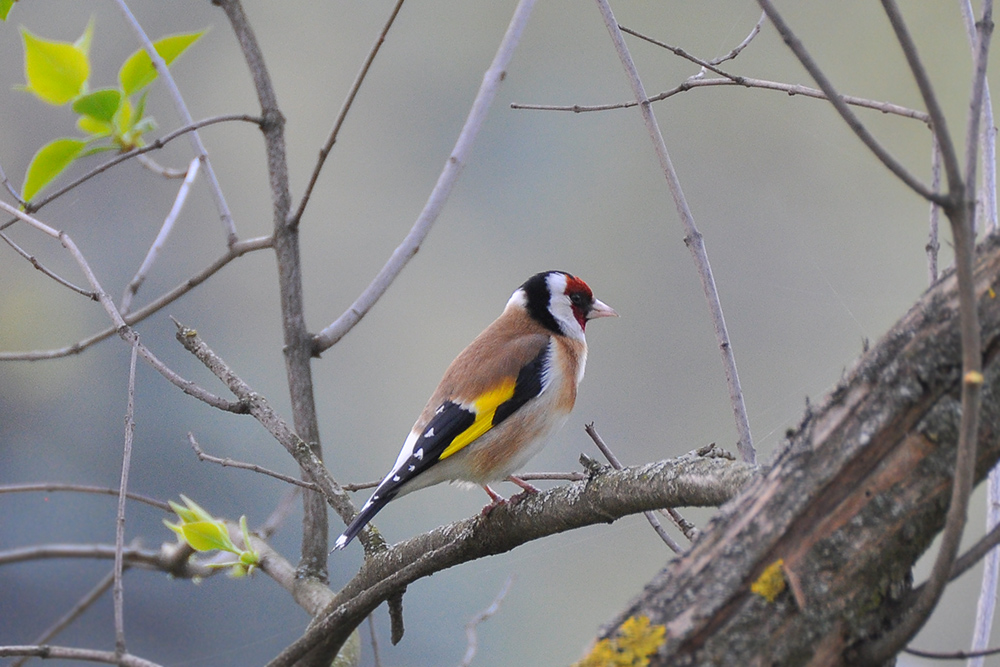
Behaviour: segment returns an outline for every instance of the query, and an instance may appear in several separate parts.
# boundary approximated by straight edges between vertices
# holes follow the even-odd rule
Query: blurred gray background
[[[534,272],[557,268],[578,274],[623,317],[590,326],[590,361],[578,404],[567,426],[528,469],[574,470],[580,452],[598,455],[582,428],[590,420],[627,465],[671,457],[714,441],[731,449],[736,439],[723,373],[704,299],[665,182],[636,109],[582,114],[511,110],[509,103],[592,104],[626,101],[631,93],[595,6],[587,1],[540,1],[456,191],[418,255],[368,317],[313,367],[328,467],[341,482],[371,481],[384,473],[446,365],[502,308],[512,290]],[[760,454],[765,461],[800,415],[807,397],[818,400],[862,350],[863,339],[877,340],[926,288],[927,206],[877,163],[822,101],[733,87],[694,90],[655,105],[655,111],[713,264]],[[335,319],[365,287],[410,227],[439,175],[515,3],[412,1],[404,6],[342,131],[302,223],[306,315],[313,331]],[[640,516],[526,545],[513,552],[443,572],[411,586],[405,599],[406,637],[391,648],[384,607],[374,615],[383,665],[457,665],[465,649],[464,624],[515,577],[500,612],[480,627],[477,667],[568,664],[580,658],[594,634],[672,557]],[[55,481],[118,486],[129,348],[111,339],[73,358],[0,364],[0,483]],[[296,474],[289,456],[250,418],[219,413],[195,402],[143,365],[139,367],[131,489],[163,500],[187,494],[218,515],[263,522],[285,489],[274,480],[197,461],[185,440],[191,430],[208,451]],[[162,574],[134,571],[125,580],[128,650],[165,665],[261,665],[301,633],[307,617],[270,579],[173,581]],[[267,58],[285,116],[293,192],[298,198],[338,109],[392,2],[249,1],[245,5]],[[250,383],[288,415],[274,260],[267,251],[245,257],[138,327],[145,343],[175,370],[215,391],[224,391],[174,340],[169,314],[192,326]],[[17,4],[0,33],[0,164],[17,186],[35,149],[56,136],[74,136],[73,117],[13,88],[24,82],[19,25],[47,38],[73,41],[94,17],[92,88],[114,83],[118,66],[139,45],[112,4],[51,1]],[[112,296],[119,296],[153,240],[179,186],[128,162],[45,207],[39,217],[74,237]],[[787,18],[842,92],[921,107],[888,23],[873,2],[780,3]],[[260,111],[245,66],[224,16],[208,2],[131,2],[150,36],[211,28],[172,68],[194,117]],[[108,325],[100,307],[54,284],[5,246],[0,247],[0,350],[32,350],[68,345]],[[108,561],[47,561],[0,567],[0,644],[28,643],[111,569]],[[748,34],[760,12],[749,0],[614,4],[620,23],[709,59],[725,54]],[[54,493],[0,496],[0,549],[51,543],[114,542],[114,499]],[[271,219],[262,141],[253,125],[233,123],[201,131],[243,238],[269,234]],[[963,132],[971,59],[956,3],[908,3],[903,8],[955,131]],[[205,183],[199,180],[167,248],[140,293],[137,305],[181,282],[223,253],[224,235]],[[392,542],[473,514],[485,503],[484,494],[441,485],[389,505],[377,521]],[[916,646],[953,651],[969,644],[979,569],[952,586]],[[769,25],[728,70],[747,76],[812,84]],[[929,179],[929,134],[920,122],[861,111],[864,120],[919,177]],[[649,94],[672,88],[698,69],[655,46],[628,38]],[[108,596],[55,642],[111,649],[115,640]],[[70,259],[55,242],[18,225],[11,235],[49,266],[83,282]],[[127,517],[127,535],[151,547],[172,538],[155,510],[134,504]],[[164,133],[180,124],[162,86],[154,84],[148,107]],[[354,546],[329,558],[332,584],[346,583],[361,562]],[[294,563],[299,549],[297,512],[273,541]],[[163,164],[182,169],[192,156],[183,139],[154,156]],[[970,534],[982,527],[983,492],[979,490]],[[711,512],[685,512],[703,526]]]

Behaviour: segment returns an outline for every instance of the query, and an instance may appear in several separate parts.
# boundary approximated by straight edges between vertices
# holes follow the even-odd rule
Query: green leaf
[[[238,553],[228,535],[225,525],[220,522],[208,521],[199,521],[201,522],[186,523],[182,525],[183,535],[188,544],[197,551],[203,551],[220,550]]]
[[[0,0],[0,20],[6,21],[7,16],[9,12],[13,6],[15,0]]]
[[[74,42],[74,46],[82,52],[85,56],[89,56],[89,51],[92,40],[94,28],[94,19],[92,16],[82,35]]]
[[[120,91],[114,88],[105,88],[83,95],[74,100],[72,107],[74,112],[100,121],[111,122],[121,103],[122,97]]]
[[[63,105],[79,95],[83,90],[89,75],[89,60],[85,52],[75,45],[65,42],[45,40],[34,35],[26,29],[21,29],[24,45],[24,64],[26,83],[25,88],[44,101],[54,105]]]
[[[88,116],[80,116],[77,120],[76,126],[84,133],[88,135],[89,140],[94,140],[108,136],[113,133],[114,128],[111,123],[100,121]]]
[[[121,88],[125,95],[129,95],[140,90],[155,80],[157,73],[148,54],[144,49],[140,49],[131,55],[123,64],[119,71],[119,80]],[[189,47],[203,35],[205,31],[193,33],[186,33],[168,36],[157,41],[153,44],[157,52],[163,59],[168,66]]]
[[[23,200],[30,202],[37,193],[56,178],[85,148],[86,142],[78,139],[66,138],[60,138],[52,141],[37,151],[27,169],[22,195]]]

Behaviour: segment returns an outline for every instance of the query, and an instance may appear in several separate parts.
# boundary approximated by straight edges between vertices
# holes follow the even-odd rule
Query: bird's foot
[[[488,516],[495,508],[505,504],[508,502],[504,497],[494,491],[488,486],[488,485],[484,485],[482,487],[491,498],[491,502],[481,509],[481,516]]]

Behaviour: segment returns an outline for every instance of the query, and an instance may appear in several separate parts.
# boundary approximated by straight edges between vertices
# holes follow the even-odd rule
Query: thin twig
[[[369,285],[344,313],[313,338],[313,353],[317,355],[328,349],[350,331],[368,312],[385,292],[420,247],[448,199],[461,171],[468,159],[474,142],[493,102],[527,22],[536,0],[520,0],[495,56],[485,74],[469,113],[453,149],[433,189],[410,231]]]
[[[131,326],[145,319],[159,311],[205,281],[232,261],[248,253],[272,247],[272,237],[266,236],[241,241],[226,250],[224,254],[200,272],[189,278],[173,289],[154,300],[145,306],[125,316],[124,321]],[[59,358],[79,353],[118,332],[115,327],[110,327],[66,347],[48,350],[20,352],[0,352],[0,361],[32,361]],[[96,295],[88,291],[86,295],[96,299]]]
[[[13,249],[26,260],[36,269],[65,287],[90,299],[95,299],[96,295],[90,290],[78,286],[47,268],[33,255],[32,255],[15,243],[7,234],[0,232],[0,237]]]
[[[0,200],[0,208],[28,223],[40,231],[58,240],[74,259],[90,285],[98,302],[102,305],[112,322],[116,333],[129,344],[135,346],[140,356],[164,377],[187,394],[221,410],[239,413],[246,413],[246,406],[241,402],[229,401],[213,394],[194,383],[183,378],[168,367],[147,348],[138,341],[138,335],[124,320],[111,299],[101,286],[85,257],[68,234],[53,228],[33,216],[23,212]]]
[[[239,0],[215,0],[225,14],[242,53],[256,93],[264,121],[261,125],[271,201],[272,230],[277,273],[286,377],[295,433],[306,443],[313,457],[322,461],[322,449],[312,375],[312,340],[304,316],[303,272],[298,228],[290,223],[291,207],[291,190],[284,130],[285,122],[260,44]],[[329,524],[326,504],[321,494],[307,491],[302,494],[303,508],[299,573],[303,579],[328,580],[327,563]],[[326,656],[316,656],[308,661],[308,665],[320,664]]]
[[[188,170],[175,169],[161,165],[152,158],[145,155],[141,155],[136,157],[138,163],[148,170],[166,179],[182,179],[190,172]]]
[[[763,11],[755,25],[744,40],[726,55],[712,60],[710,63],[714,65],[718,65],[725,61],[735,59],[751,42],[760,32],[767,17]]]
[[[801,42],[788,26],[769,0],[757,0],[785,42],[826,95],[832,105],[855,134],[887,168],[908,186],[927,200],[946,204],[944,196],[929,189],[914,176],[879,143],[851,110],[823,72],[805,49]],[[940,132],[945,132],[944,126],[933,122],[933,127]]]
[[[238,121],[260,125],[262,121],[259,117],[251,116],[247,114],[226,114],[206,118],[182,126],[153,141],[148,145],[134,149],[128,152],[119,154],[48,195],[37,201],[33,202],[27,210],[36,211],[90,179],[117,165],[141,155],[162,149],[165,145],[180,137],[193,132],[202,127],[220,123]],[[0,229],[6,228],[11,222],[0,225]]]
[[[981,339],[973,273],[974,236],[973,232],[975,172],[985,70],[992,27],[992,1],[985,0],[974,62],[974,74],[967,126],[965,180],[942,122],[938,122],[939,106],[915,47],[894,0],[882,0],[883,7],[890,21],[939,134],[945,172],[948,178],[949,194],[944,204],[954,238],[956,274],[958,286],[962,353],[961,416],[951,497],[938,551],[925,586],[901,621],[876,640],[863,645],[859,653],[866,664],[878,664],[899,652],[924,624],[936,606],[947,583],[959,548],[966,521],[969,497],[973,488],[981,393],[983,384]]]
[[[513,582],[513,576],[509,575],[498,593],[489,606],[473,616],[465,626],[467,645],[466,651],[459,667],[470,667],[478,651],[478,626],[483,622],[489,619],[499,611],[502,602],[508,593]]]
[[[7,190],[17,202],[20,206],[24,206],[26,203],[21,199],[20,195],[9,180],[1,166],[0,167],[0,182]]]
[[[215,457],[204,452],[191,432],[188,432],[188,440],[190,445],[200,460],[218,464],[224,467],[232,467],[251,471],[270,476],[284,482],[314,491],[320,490],[317,486],[310,482],[276,472],[255,464],[237,461],[228,457],[224,458]]]
[[[940,248],[939,233],[941,206],[932,200],[929,204],[929,222],[928,241],[925,248],[927,254],[929,285],[936,283],[939,275],[938,260]],[[931,189],[936,192],[940,190],[941,182],[941,154],[936,135],[932,130],[931,163]]]
[[[333,478],[323,463],[291,427],[270,405],[264,396],[254,390],[227,365],[225,361],[203,342],[194,330],[178,324],[177,340],[230,389],[238,397],[248,404],[250,414],[286,449],[317,485],[330,504],[345,521],[349,521],[357,511],[346,492]],[[359,537],[363,542],[369,539],[370,531],[362,533]]]
[[[137,355],[137,344],[131,348],[127,396],[124,443],[116,519],[116,529],[113,598],[115,634],[115,653],[123,656],[126,652],[124,624],[123,577],[123,561],[126,500],[135,427],[134,413],[135,401],[135,375]]]
[[[124,0],[114,0],[122,14],[137,36],[144,49],[149,56],[155,69],[167,88],[182,123],[189,125],[193,123],[193,119],[181,94],[178,86],[165,62],[156,49],[153,43],[135,17]],[[189,138],[192,149],[198,158],[203,162],[210,190],[213,195],[227,238],[227,245],[231,246],[239,240],[231,213],[205,147],[196,129],[190,133]]]
[[[119,496],[119,490],[108,487],[102,487],[63,483],[25,483],[23,484],[10,484],[0,485],[0,495],[7,493],[42,492],[46,493],[57,492],[67,492]],[[172,511],[168,503],[129,491],[126,495],[128,499],[149,505],[167,512]]]
[[[364,81],[371,66],[403,4],[404,0],[397,0],[386,22],[371,48],[348,93],[326,141],[320,150],[318,159],[299,204],[289,223],[294,226],[299,224],[324,164],[336,141],[341,128],[361,86]]]
[[[293,487],[286,492],[263,524],[253,532],[265,540],[278,530],[291,513],[295,506],[301,490],[297,487]]]
[[[996,136],[988,80],[983,81],[983,130],[980,137],[981,162],[983,170],[981,191],[977,208],[978,214],[985,218],[984,231],[988,234],[997,229],[996,164]],[[985,650],[989,644],[995,611],[998,582],[1000,578],[1000,549],[994,549],[985,557],[982,578],[976,612],[971,650],[975,652]],[[989,472],[987,486],[986,531],[990,531],[1000,524],[1000,463]],[[959,4],[970,45],[975,56],[978,38],[973,9],[969,0],[960,0]],[[984,663],[983,656],[971,656],[967,667],[981,667]]]
[[[750,464],[756,464],[756,452],[754,447],[747,413],[732,346],[729,337],[717,289],[702,235],[698,230],[670,158],[661,132],[633,60],[607,0],[596,0],[606,27],[625,70],[651,140],[685,231],[685,241],[694,259],[708,304],[717,342],[722,358],[734,417],[739,438],[737,445],[741,459]]]
[[[997,229],[996,139],[997,131],[994,120],[988,79],[984,84],[983,92],[982,121],[983,128],[980,137],[980,148],[982,171],[982,188],[980,193],[977,220],[981,217],[985,220],[984,231],[987,235]],[[968,39],[974,55],[977,47],[977,30],[973,9],[969,0],[960,0],[959,4]]]
[[[755,78],[730,76],[725,78],[690,78],[672,89],[647,98],[652,102],[661,101],[690,90],[698,88],[725,86],[738,86],[782,92],[790,96],[800,96],[827,101],[827,96],[820,90],[798,84],[788,84]],[[841,97],[846,104],[874,110],[887,114],[918,120],[929,125],[930,118],[926,113],[891,103],[845,95]],[[594,112],[632,108],[640,105],[634,100],[624,102],[599,105],[547,105],[512,103],[509,108],[523,110],[560,111],[578,113]]]
[[[998,579],[998,572],[1000,572],[1000,549],[993,549],[985,558],[979,596],[977,605],[971,651],[985,650],[989,643],[995,610]],[[1000,524],[1000,466],[995,466],[988,475],[987,490],[987,505],[986,528],[988,533]],[[984,661],[978,657],[970,661],[969,667],[982,667]]]
[[[380,657],[379,646],[375,629],[374,614],[369,614],[368,619],[368,624],[373,656],[373,662],[375,667],[381,667],[381,662]]]
[[[185,203],[191,187],[198,173],[199,159],[194,157],[190,163],[183,182],[179,188],[172,207],[134,277],[130,280],[122,297],[119,309],[123,316],[130,311],[132,300],[146,278],[171,232],[178,217]]]
[[[118,654],[113,651],[103,651],[91,649],[48,645],[32,645],[26,646],[11,645],[7,646],[0,646],[0,657],[24,656],[51,659],[61,659],[105,663],[122,667],[163,667],[158,664],[130,654]]]
[[[596,430],[593,423],[585,424],[585,430],[592,440],[609,462],[614,469],[618,470],[622,470],[623,466],[616,456],[603,440]],[[683,550],[680,546],[665,530],[652,511],[645,511],[643,513],[650,525],[661,539],[670,549],[676,553],[681,553]]]
[[[1000,648],[995,648],[967,651],[944,652],[928,651],[907,647],[902,650],[906,653],[916,656],[939,660],[954,660],[977,659],[981,662],[982,657],[994,655],[1000,653]]]
[[[46,644],[74,621],[89,608],[113,585],[115,578],[115,570],[113,569],[105,576],[69,610],[41,633],[33,642],[36,646]],[[11,663],[9,667],[20,667],[30,660],[32,656],[24,656]]]

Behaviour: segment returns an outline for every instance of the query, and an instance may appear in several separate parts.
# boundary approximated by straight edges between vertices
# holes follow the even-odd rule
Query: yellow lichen
[[[666,631],[665,626],[652,624],[647,616],[631,616],[620,626],[618,637],[600,640],[585,658],[573,667],[645,667],[650,664],[650,659],[664,643]]]
[[[751,591],[763,597],[769,602],[773,602],[786,588],[786,583],[783,572],[784,560],[779,558],[768,566],[760,576],[751,586]]]

